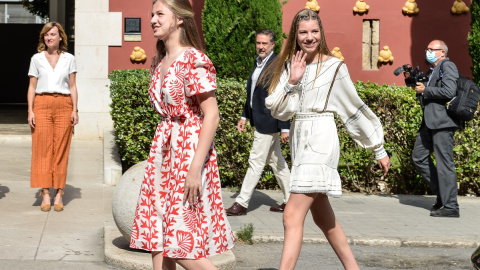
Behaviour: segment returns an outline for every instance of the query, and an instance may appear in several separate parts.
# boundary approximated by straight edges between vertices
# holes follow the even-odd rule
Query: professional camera
[[[405,75],[405,80],[406,86],[415,87],[417,82],[421,82],[424,83],[428,81],[424,74],[419,68],[420,67],[413,68],[410,64],[406,64],[401,67],[397,68],[394,72],[394,75],[397,76],[403,71],[404,77]]]

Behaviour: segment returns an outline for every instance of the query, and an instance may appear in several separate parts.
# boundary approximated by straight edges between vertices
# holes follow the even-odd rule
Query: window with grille
[[[9,1],[0,1],[0,23],[3,24],[43,24],[49,21],[48,19],[44,19],[38,16],[32,14],[27,10],[23,6],[20,0],[11,0]]]

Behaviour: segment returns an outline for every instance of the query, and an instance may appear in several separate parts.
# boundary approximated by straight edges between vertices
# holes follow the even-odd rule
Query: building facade
[[[409,15],[401,11],[407,0],[364,0],[370,6],[367,13],[356,13],[353,9],[357,0],[326,1],[317,0],[328,46],[332,49],[338,47],[344,57],[353,81],[361,80],[384,84],[404,85],[404,77],[392,74],[395,69],[405,64],[418,65],[424,72],[429,68],[425,60],[425,48],[432,39],[443,39],[449,47],[448,55],[457,65],[462,74],[470,76],[472,63],[469,55],[467,36],[470,29],[470,12],[455,15],[450,11],[455,0],[424,0],[418,1],[419,14]],[[79,139],[103,137],[104,130],[112,130],[112,122],[109,113],[110,96],[108,74],[113,70],[122,69],[149,68],[151,58],[155,51],[155,44],[150,25],[152,0],[50,0],[50,20],[55,20],[69,26],[71,32],[72,44],[77,63],[77,84],[79,91],[79,105],[80,123],[75,130],[75,137]],[[296,12],[305,7],[307,0],[290,0],[283,7],[283,31],[288,34],[291,22]],[[388,46],[394,58],[393,62],[381,64],[377,61],[380,49]],[[130,60],[130,56],[137,45],[146,51],[147,61],[138,63]],[[205,0],[190,0],[196,13],[195,18],[201,34],[201,13]],[[20,94],[26,96],[27,89],[19,89]],[[471,6],[471,0],[463,0],[467,6]],[[29,61],[31,54],[26,53],[25,58]],[[36,47],[38,35],[33,38]],[[26,73],[21,78],[28,80]]]

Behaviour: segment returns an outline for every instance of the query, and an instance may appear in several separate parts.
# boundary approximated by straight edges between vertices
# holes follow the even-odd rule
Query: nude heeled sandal
[[[50,211],[51,209],[51,204],[43,204],[43,202],[42,201],[41,207],[41,211],[46,212]],[[39,194],[39,198],[42,198],[43,200],[44,195],[49,195],[50,193],[51,192],[47,189],[42,189],[42,190]]]
[[[64,210],[64,205],[62,204],[54,204],[54,211],[55,211],[59,212]],[[64,194],[64,193],[62,189],[58,189],[57,194],[60,194],[62,197]]]

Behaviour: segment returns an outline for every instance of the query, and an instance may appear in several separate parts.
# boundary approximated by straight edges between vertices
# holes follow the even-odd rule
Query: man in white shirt
[[[254,139],[249,158],[249,166],[242,185],[241,190],[234,203],[226,212],[230,216],[246,215],[248,205],[254,190],[260,178],[267,160],[276,177],[278,183],[284,195],[283,203],[279,206],[272,206],[269,211],[279,212],[283,212],[289,196],[289,191],[290,171],[281,150],[280,144],[280,140],[284,143],[288,142],[290,121],[280,121],[272,117],[270,110],[265,107],[265,99],[268,95],[268,87],[257,83],[266,66],[271,64],[276,55],[273,51],[275,44],[275,36],[274,32],[268,29],[263,29],[256,32],[256,49],[258,56],[255,62],[255,66],[247,82],[247,97],[242,116],[237,125],[237,128],[240,133],[245,131],[246,120],[250,119],[250,124],[256,128],[254,135]],[[281,132],[280,139],[277,132]]]

